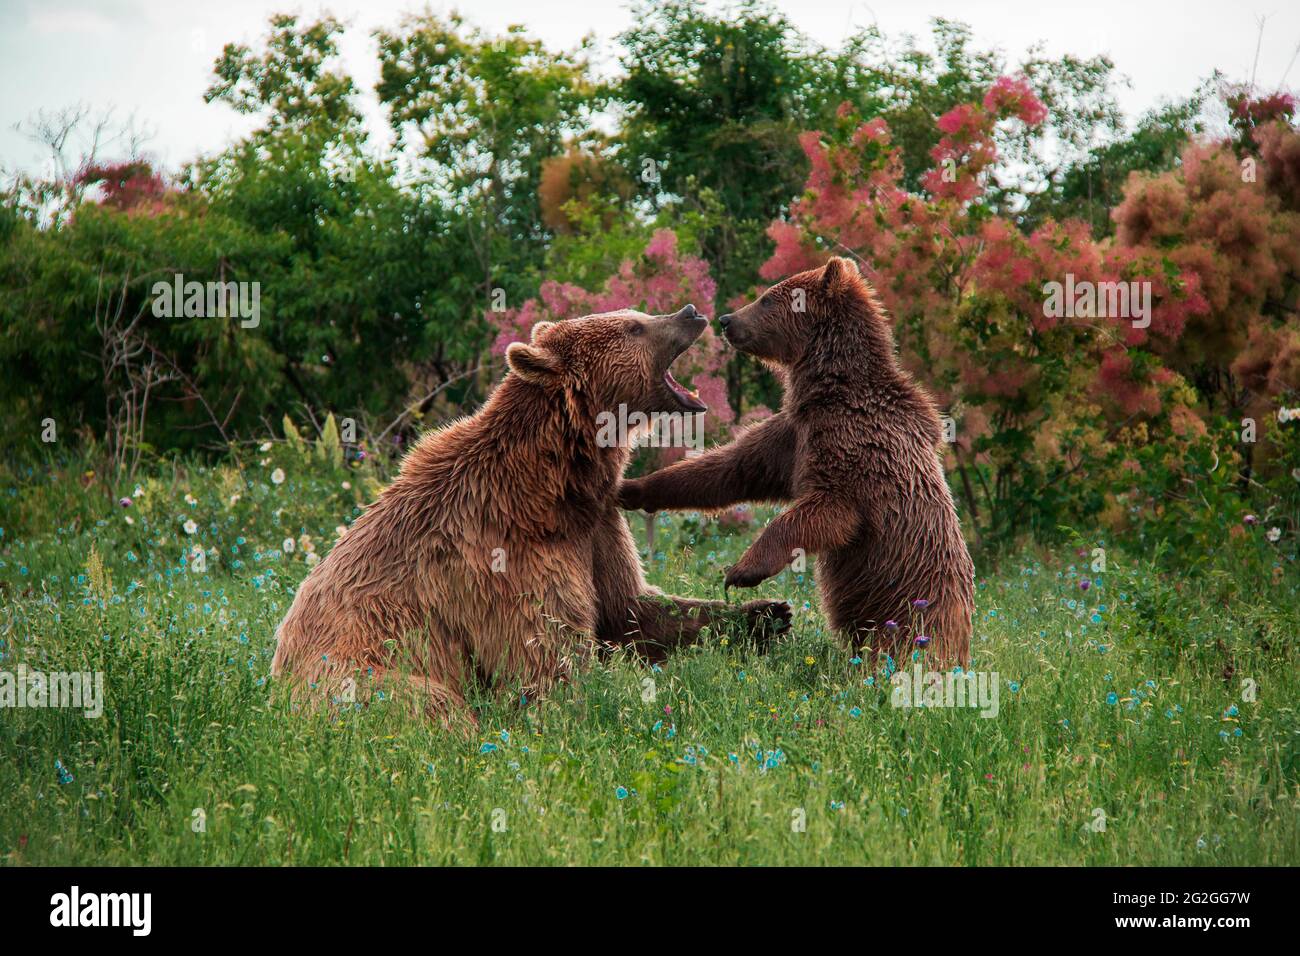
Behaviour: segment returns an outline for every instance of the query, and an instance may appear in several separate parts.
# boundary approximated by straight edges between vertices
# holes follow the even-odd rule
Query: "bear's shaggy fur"
[[[671,362],[695,340],[707,323],[689,306],[672,317],[620,312],[537,326],[531,344],[514,343],[506,353],[510,372],[477,413],[424,437],[404,459],[398,476],[305,579],[278,631],[273,670],[332,698],[363,683],[417,696],[418,705],[435,718],[467,731],[476,724],[463,696],[472,682],[508,687],[530,700],[542,695],[597,646],[626,645],[650,660],[696,638],[702,626],[737,621],[764,638],[788,624],[789,608],[781,602],[752,602],[742,608],[663,595],[646,584],[634,543],[614,493],[631,450],[598,441],[598,414],[625,406],[630,412],[697,411],[704,406],[666,373]]]
[[[750,587],[782,571],[800,552],[819,555],[816,569],[823,605],[834,628],[856,645],[896,654],[911,648],[915,637],[928,636],[933,660],[967,662],[973,605],[973,567],[938,454],[942,426],[933,402],[899,366],[885,312],[851,260],[833,257],[825,267],[795,275],[770,288],[761,298],[720,321],[730,343],[773,367],[786,385],[782,409],[728,445],[621,485],[621,503],[628,509],[719,508],[741,501],[793,502],[762,533],[725,577],[728,585]]]

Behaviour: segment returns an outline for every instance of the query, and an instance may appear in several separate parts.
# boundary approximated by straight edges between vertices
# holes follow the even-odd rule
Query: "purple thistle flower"
[[[129,507],[133,504],[131,497],[123,497],[119,499],[119,505],[124,508]]]
[[[1251,514],[1246,514],[1243,520],[1243,523],[1249,526],[1253,526],[1257,523],[1257,519],[1255,515]]]
[[[1080,588],[1085,591],[1089,589],[1091,585],[1091,581],[1085,578],[1080,581]]]
[[[884,623],[884,627],[888,630],[896,630],[898,627],[898,623],[892,620],[888,620]]]
[[[930,637],[925,635],[918,635],[914,638],[916,646],[923,648],[927,646],[930,642]]]
[[[924,609],[928,607],[929,603],[928,599],[917,599],[912,602],[912,606],[919,609]]]

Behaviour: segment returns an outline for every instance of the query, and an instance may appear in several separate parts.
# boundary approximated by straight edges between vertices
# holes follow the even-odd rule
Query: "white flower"
[[[229,502],[230,507],[233,507],[237,504],[241,497],[239,493],[231,494]]]
[[[272,449],[272,442],[266,441],[259,446],[259,451],[264,453]]]
[[[137,499],[143,496],[144,492],[143,488],[138,484],[133,491],[132,497]]]
[[[1300,467],[1296,467],[1291,471],[1291,475],[1296,482],[1300,482]]]
[[[125,516],[125,522],[129,525],[133,525],[134,521],[132,517],[128,515],[129,516]]]
[[[309,567],[314,566],[319,562],[320,558],[316,553],[312,552],[307,554],[306,558],[306,562]]]
[[[1269,529],[1266,534],[1267,539],[1271,542],[1275,542],[1279,540],[1282,533],[1280,528],[1275,526]]]
[[[304,534],[298,539],[298,546],[305,552],[310,553],[315,551],[315,544],[308,535]]]
[[[342,481],[342,490],[351,490],[351,483],[348,481]]]
[[[293,538],[287,536],[282,543],[282,548],[285,553],[292,553],[295,549],[295,543]]]
[[[197,532],[198,527],[195,521],[190,518],[183,523],[183,529],[186,534],[192,535]]]
[[[196,500],[191,494],[187,493],[184,497],[186,503],[192,506],[196,505]]]
[[[285,481],[285,472],[280,468],[276,468],[271,475],[271,480],[273,484],[280,485]]]

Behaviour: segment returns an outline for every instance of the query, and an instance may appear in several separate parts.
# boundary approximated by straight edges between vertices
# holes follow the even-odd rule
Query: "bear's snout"
[[[673,316],[673,321],[683,326],[685,334],[689,336],[689,342],[693,342],[703,331],[708,323],[707,318],[700,314],[693,304],[688,304]]]

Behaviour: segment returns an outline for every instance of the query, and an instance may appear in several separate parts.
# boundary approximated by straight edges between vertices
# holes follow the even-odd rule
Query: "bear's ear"
[[[860,274],[856,262],[852,259],[841,257],[834,257],[829,260],[824,268],[823,277],[823,285],[828,288],[833,288],[845,282],[860,279]]]
[[[530,334],[530,341],[534,344],[538,342],[540,336],[548,330],[555,326],[555,322],[545,321],[539,321],[533,327]]]
[[[510,369],[522,379],[537,384],[546,384],[553,381],[558,377],[560,369],[559,361],[553,353],[541,347],[515,342],[508,347],[506,353],[507,362]]]

